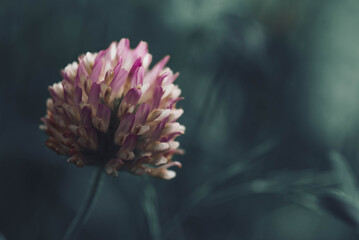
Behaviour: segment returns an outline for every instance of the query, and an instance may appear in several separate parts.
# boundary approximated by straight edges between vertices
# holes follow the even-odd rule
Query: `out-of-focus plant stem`
[[[87,196],[84,203],[83,204],[72,221],[67,230],[63,238],[63,240],[72,240],[76,239],[81,229],[86,223],[93,209],[99,193],[102,185],[103,174],[103,170],[101,168],[97,168],[95,173],[94,173],[92,182]]]

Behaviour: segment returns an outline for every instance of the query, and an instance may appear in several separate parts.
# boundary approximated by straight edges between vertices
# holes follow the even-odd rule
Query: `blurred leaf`
[[[320,196],[320,202],[321,206],[331,214],[344,222],[350,226],[356,228],[359,226],[359,212],[358,191],[356,187],[356,183],[354,175],[349,166],[345,158],[338,152],[333,151],[329,153],[329,158],[332,163],[332,171],[334,176],[338,182],[338,188]]]
[[[253,161],[261,157],[266,154],[271,150],[277,145],[277,139],[271,138],[260,144],[256,146],[241,157],[239,157],[239,160],[230,165],[226,168],[224,170],[220,171],[215,175],[211,178],[210,178],[193,192],[188,199],[188,204],[187,208],[193,207],[197,204],[202,200],[211,194],[214,188],[219,185],[234,177],[239,175],[250,168],[251,164],[253,164]]]
[[[331,161],[334,175],[336,176],[340,185],[341,190],[353,198],[358,199],[358,192],[354,175],[349,166],[345,158],[338,152],[333,151],[329,153],[329,158]]]
[[[233,186],[227,187],[213,193],[206,202],[210,204],[214,205],[235,199],[242,196],[247,196],[253,194],[279,194],[285,198],[289,199],[300,205],[304,206],[309,209],[317,211],[319,208],[316,194],[323,192],[334,186],[333,178],[331,174],[326,172],[300,171],[302,172],[289,172],[283,171],[281,172],[273,172],[268,178],[256,179],[250,182],[237,184]]]
[[[321,206],[334,216],[336,217],[350,226],[356,229],[359,225],[359,207],[357,202],[349,196],[342,192],[331,192],[329,193],[324,195],[320,197],[320,202]]]

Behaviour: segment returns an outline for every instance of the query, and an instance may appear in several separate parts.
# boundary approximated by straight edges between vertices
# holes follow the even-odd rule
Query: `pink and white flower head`
[[[69,156],[68,161],[80,167],[88,165],[102,166],[107,174],[117,176],[119,171],[125,171],[138,175],[146,174],[165,179],[175,178],[176,172],[167,169],[172,166],[182,167],[179,162],[171,161],[173,154],[182,153],[175,138],[184,133],[185,127],[176,121],[182,115],[183,110],[176,107],[177,101],[181,100],[181,90],[174,83],[179,73],[174,74],[169,68],[165,66],[169,59],[169,55],[165,57],[151,69],[148,68],[153,57],[148,52],[147,42],[141,41],[135,49],[130,49],[129,39],[121,39],[119,43],[113,42],[108,48],[97,53],[87,53],[78,57],[78,62],[74,62],[66,66],[61,73],[64,80],[49,87],[51,97],[47,101],[47,115],[41,119],[44,124],[40,126],[49,136],[46,145],[59,154]]]

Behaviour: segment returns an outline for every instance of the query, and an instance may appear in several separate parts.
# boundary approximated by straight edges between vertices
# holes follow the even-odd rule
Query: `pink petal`
[[[167,80],[167,84],[173,83],[177,78],[179,75],[178,71],[177,73],[173,74],[175,75],[170,76],[168,82]]]
[[[82,100],[82,89],[78,86],[75,87],[74,96],[74,104],[78,109],[79,107],[79,105]]]
[[[105,56],[105,60],[108,66],[109,65],[110,65],[113,60],[115,59],[117,50],[117,44],[116,42],[112,42],[109,47],[105,50],[106,52]]]
[[[131,88],[127,93],[125,97],[124,98],[122,103],[124,103],[133,106],[137,104],[141,96],[141,90],[136,88]]]
[[[168,142],[173,139],[177,136],[183,134],[182,132],[174,132],[170,134],[160,139],[162,140],[159,141],[164,142]]]
[[[148,52],[148,46],[146,42],[142,41],[140,41],[140,42],[134,50],[134,53],[135,57],[139,57],[143,58]]]
[[[114,73],[116,73],[121,69],[122,63],[122,59],[123,59],[121,55],[119,58],[119,60],[114,69]]]
[[[162,70],[169,60],[170,58],[170,56],[168,55],[166,56],[159,62],[154,66],[154,69],[159,70],[159,71]]]
[[[105,125],[106,126],[108,126],[105,128],[109,128],[108,127],[110,120],[111,112],[110,108],[109,108],[104,104],[99,104],[98,110],[97,113],[97,117],[103,120]]]
[[[170,109],[172,109],[177,102],[184,99],[183,97],[179,97],[179,98],[172,100],[168,107]]]
[[[133,64],[132,67],[129,72],[129,76],[132,77],[137,69],[142,66],[142,62],[140,61],[142,61],[141,57],[138,57]]]
[[[99,104],[100,90],[101,88],[99,84],[95,83],[93,83],[90,90],[88,98],[88,103],[92,106],[97,110],[98,104]]]
[[[113,74],[113,70],[111,69],[110,69],[106,72],[105,76],[104,81],[108,86],[111,81],[112,81],[113,77],[112,78]]]
[[[134,75],[134,79],[135,77],[134,81],[131,82],[131,87],[134,87],[139,85],[143,85],[143,83],[144,75],[145,71],[143,67],[139,67],[135,72]]]
[[[99,78],[100,75],[102,70],[103,62],[104,55],[105,55],[107,51],[100,51],[97,56],[95,60],[94,65],[90,78],[91,82],[98,82]]]
[[[146,121],[150,111],[150,106],[146,103],[142,103],[137,110],[137,111],[135,115],[135,126],[140,125],[138,124],[144,125]]]
[[[83,60],[80,60],[75,81],[75,85],[78,85],[81,81],[81,79],[85,79],[88,78],[88,74],[84,65],[84,64]]]
[[[170,57],[167,54],[161,61],[156,64],[153,68],[146,76],[146,82],[147,80],[150,84],[157,79],[158,74],[159,75],[163,68],[167,63]]]
[[[129,50],[130,46],[129,39],[124,38],[122,39],[121,39],[118,45],[117,50],[117,56],[119,57],[123,55],[126,55]]]
[[[115,68],[114,77],[110,85],[111,89],[112,87],[112,92],[116,94],[118,92],[125,82],[127,78],[128,74],[128,73],[125,69],[121,68],[123,69],[118,69],[117,72]]]
[[[163,90],[162,87],[158,86],[156,86],[153,93],[152,105],[152,109],[155,109],[159,107],[161,99],[163,94]]]
[[[121,153],[126,151],[131,152],[135,149],[137,140],[137,135],[133,134],[129,134],[125,140],[122,146],[121,147],[120,151]]]
[[[115,135],[127,134],[128,133],[132,130],[133,125],[135,117],[135,115],[130,113],[127,113],[121,118],[120,123],[116,131]]]
[[[165,73],[163,74],[157,78],[156,83],[157,86],[161,86],[164,79],[165,78],[170,74],[167,73]]]
[[[64,80],[72,84],[72,80],[71,79],[68,75],[66,71],[62,70],[61,72],[61,76],[62,76]]]
[[[92,117],[91,109],[88,107],[86,106],[82,108],[80,115],[80,123],[82,126],[86,126],[91,124],[91,115]]]
[[[154,141],[158,140],[161,135],[166,123],[167,119],[165,119],[161,121],[156,127],[152,135],[152,141]]]

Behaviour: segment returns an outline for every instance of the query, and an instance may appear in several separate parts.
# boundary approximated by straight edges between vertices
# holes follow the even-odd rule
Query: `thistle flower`
[[[105,172],[110,175],[117,176],[119,171],[124,171],[137,175],[147,174],[156,177],[167,179],[175,178],[176,172],[167,169],[172,166],[182,167],[179,162],[171,161],[173,155],[182,153],[175,138],[184,133],[185,128],[176,121],[182,114],[184,110],[176,108],[176,103],[181,99],[179,86],[172,84],[178,76],[165,66],[169,59],[169,55],[165,57],[149,70],[152,57],[148,52],[147,42],[141,41],[135,49],[130,49],[129,39],[121,39],[119,43],[113,42],[108,48],[97,53],[87,53],[78,57],[78,62],[74,62],[66,66],[61,72],[63,80],[48,87],[51,97],[47,101],[47,115],[41,119],[44,124],[39,127],[49,135],[46,142],[47,146],[59,154],[69,156],[67,161],[79,167],[87,165],[93,165],[103,167]]]

